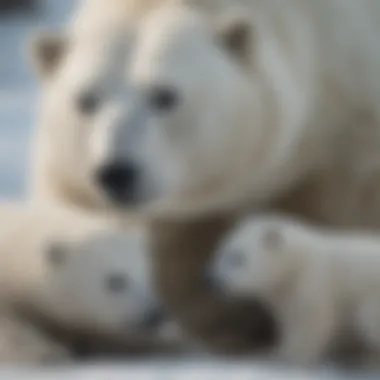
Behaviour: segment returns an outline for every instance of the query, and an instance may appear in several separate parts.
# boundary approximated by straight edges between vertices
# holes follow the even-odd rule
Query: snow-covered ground
[[[151,361],[147,363],[120,364],[100,363],[78,367],[52,368],[43,370],[17,369],[0,370],[0,380],[7,380],[101,380],[379,380],[379,375],[357,375],[346,373],[339,374],[335,371],[307,372],[268,368],[255,363],[243,364],[228,364],[221,362],[163,362]]]

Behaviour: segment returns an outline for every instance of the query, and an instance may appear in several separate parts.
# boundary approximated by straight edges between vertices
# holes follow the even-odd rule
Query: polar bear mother
[[[373,200],[379,167],[379,162],[380,48],[377,42],[380,35],[380,6],[378,2],[367,0],[361,2],[336,0],[280,1],[211,1],[182,0],[178,1],[155,1],[147,8],[130,35],[125,76],[125,85],[131,96],[130,106],[114,110],[116,123],[106,123],[99,130],[103,144],[102,157],[99,162],[98,181],[111,199],[119,204],[136,203],[149,208],[188,212],[231,211],[278,200],[295,190],[295,196],[287,199],[287,207],[333,223],[344,224],[372,223],[380,217],[377,197]]]
[[[38,60],[45,83],[45,93],[37,153],[35,184],[36,194],[71,198],[76,202],[99,204],[107,199],[122,205],[139,203],[142,208],[190,212],[235,211],[251,205],[279,202],[288,209],[336,224],[377,225],[380,220],[377,180],[379,169],[379,122],[380,82],[379,78],[380,48],[377,43],[380,32],[380,6],[377,1],[309,0],[305,1],[183,0],[115,0],[108,2],[86,1],[69,29],[69,37],[38,45]]]

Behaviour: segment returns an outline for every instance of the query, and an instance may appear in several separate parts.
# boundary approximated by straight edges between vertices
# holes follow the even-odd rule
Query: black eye
[[[91,115],[95,113],[98,109],[100,105],[101,101],[99,95],[94,92],[87,92],[80,95],[77,100],[77,107],[80,112],[85,115]]]
[[[123,275],[119,274],[113,274],[106,278],[106,287],[109,292],[114,293],[121,293],[125,291],[128,287],[128,282],[127,278]]]
[[[169,111],[176,107],[179,102],[179,98],[178,94],[174,88],[166,87],[156,87],[151,93],[149,99],[149,103],[152,108],[158,111]]]
[[[240,268],[244,266],[246,261],[246,257],[244,253],[240,251],[235,251],[230,253],[228,261],[229,266],[235,268]]]

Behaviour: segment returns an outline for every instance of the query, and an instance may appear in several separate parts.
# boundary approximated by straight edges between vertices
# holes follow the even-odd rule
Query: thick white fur
[[[327,358],[334,348],[339,346],[339,340],[343,337],[354,336],[370,351],[369,359],[364,362],[372,364],[378,362],[380,355],[380,325],[379,321],[380,305],[378,294],[380,290],[380,241],[377,237],[367,234],[346,234],[318,229],[286,217],[275,215],[257,215],[246,219],[222,242],[211,269],[214,277],[221,288],[227,295],[259,296],[271,305],[280,324],[282,338],[273,356],[294,364],[315,365]]]
[[[91,207],[104,206],[104,197],[94,183],[93,172],[109,158],[133,159],[142,165],[146,181],[141,185],[145,198],[159,210],[189,213],[231,209],[235,210],[274,201],[289,195],[281,206],[327,222],[342,225],[377,226],[380,221],[378,189],[379,149],[380,50],[377,43],[380,33],[380,6],[377,0],[285,0],[143,0],[86,0],[79,8],[65,31],[69,38],[69,49],[57,70],[45,84],[36,141],[32,184],[34,196],[40,199],[69,202]],[[181,89],[182,108],[173,114],[154,118],[148,123],[131,126],[132,113],[144,99],[142,93],[157,82],[173,84]],[[234,20],[242,17],[253,27],[246,59],[240,60],[226,52],[218,36]],[[94,85],[105,96],[108,106],[94,118],[82,118],[75,109],[74,97],[83,90]],[[141,135],[127,133],[130,128]]]
[[[372,224],[378,222],[378,199],[374,194],[369,201],[366,193],[376,193],[377,185],[379,133],[379,81],[380,53],[377,42],[380,34],[380,7],[378,1],[330,0],[253,0],[197,1],[193,0],[105,1],[87,2],[78,14],[75,30],[79,41],[91,28],[96,36],[109,42],[118,25],[125,24],[126,60],[120,82],[129,95],[127,103],[122,96],[109,103],[113,111],[99,123],[99,137],[94,137],[105,159],[116,158],[136,161],[142,168],[145,179],[141,185],[144,198],[160,210],[189,213],[242,208],[280,198],[290,190],[299,190],[303,195],[289,199],[290,207],[341,224]],[[179,90],[182,101],[181,108],[170,114],[152,117],[136,127],[136,112],[152,116],[149,109],[144,108],[144,94],[157,83],[174,85]],[[228,24],[225,20],[242,18],[252,26],[252,33],[245,60],[237,59],[226,51],[218,36]],[[79,48],[78,62],[97,62],[98,51]],[[66,67],[61,70],[66,81],[80,74],[63,74],[71,72]],[[79,65],[69,56],[66,63],[76,72]],[[97,165],[98,155],[89,159],[90,165]],[[85,63],[86,71],[94,69]],[[52,139],[60,140],[53,132]],[[65,128],[56,128],[69,134]],[[86,161],[75,158],[76,163]]]
[[[111,220],[110,218],[78,213],[70,209],[61,209],[39,204],[22,204],[8,203],[0,205],[0,217],[2,224],[0,235],[0,318],[5,319],[0,324],[0,340],[4,341],[0,349],[0,361],[17,354],[17,344],[12,341],[14,336],[19,338],[20,346],[25,338],[25,350],[20,352],[19,361],[26,361],[28,356],[31,361],[35,361],[37,357],[45,361],[46,348],[51,344],[36,328],[23,323],[23,317],[28,321],[29,316],[41,316],[44,320],[61,327],[81,331],[93,331],[105,336],[116,337],[120,341],[130,342],[154,340],[154,332],[145,321],[157,307],[157,301],[153,289],[149,255],[145,231],[140,225]],[[109,288],[109,277],[116,276],[124,278],[126,285],[115,294]],[[30,342],[35,336],[36,342],[34,351]],[[16,318],[10,317],[13,312]]]
[[[42,92],[40,100],[39,115],[34,142],[31,168],[32,172],[30,187],[32,199],[52,203],[67,203],[91,209],[97,209],[109,206],[95,183],[94,175],[99,155],[96,131],[102,125],[113,125],[116,119],[109,110],[115,108],[126,109],[130,98],[129,91],[124,82],[127,47],[130,39],[129,33],[139,16],[156,0],[82,0],[65,29],[54,33],[66,41],[63,54],[56,66],[42,81]],[[103,111],[92,117],[83,116],[76,108],[76,99],[87,90],[93,91],[108,103]],[[40,66],[38,61],[42,58],[37,55],[35,63]]]
[[[90,143],[99,118],[85,117],[76,109],[76,100],[83,92],[94,89],[101,96],[111,88],[112,92],[120,81],[120,70],[116,67],[123,65],[124,59],[118,52],[118,37],[127,25],[121,6],[122,1],[112,1],[121,5],[113,6],[107,2],[95,0],[86,2],[74,15],[72,20],[64,31],[59,32],[66,41],[65,50],[57,66],[49,76],[43,80],[39,114],[32,159],[31,197],[40,201],[58,203],[67,203],[96,210],[105,206],[104,200],[96,187],[93,176],[93,166]]]

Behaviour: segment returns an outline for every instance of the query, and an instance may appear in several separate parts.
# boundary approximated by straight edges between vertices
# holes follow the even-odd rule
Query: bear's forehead
[[[80,41],[73,45],[67,60],[62,68],[62,74],[60,77],[63,83],[68,83],[69,86],[76,88],[84,88],[96,85],[101,81],[108,83],[112,82],[112,77],[122,78],[127,58],[128,42],[116,38],[113,40],[109,40],[105,43],[100,42],[96,44],[92,42],[88,43],[84,41]]]
[[[96,282],[105,280],[108,276],[115,274],[126,275],[133,275],[133,267],[124,259],[119,256],[117,256],[110,254],[108,258],[106,255],[96,255],[95,253],[88,255],[78,254],[61,269],[63,269],[60,273],[69,280],[72,277],[82,282],[84,278],[85,282],[89,284],[88,279],[92,279]]]
[[[163,49],[164,46],[167,51],[174,51],[178,55],[182,54],[196,45],[204,42],[207,26],[200,14],[179,7],[173,8],[165,7],[154,10],[146,15],[137,26],[136,31],[136,40],[137,44],[143,46],[145,50]]]

